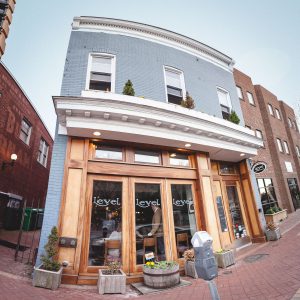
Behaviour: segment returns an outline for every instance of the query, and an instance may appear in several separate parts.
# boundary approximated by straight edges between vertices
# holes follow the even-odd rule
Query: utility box
[[[206,280],[211,280],[218,276],[218,269],[216,261],[213,253],[212,244],[213,240],[209,234],[205,231],[197,231],[194,235],[191,241],[194,249],[195,257],[195,267],[198,277]]]

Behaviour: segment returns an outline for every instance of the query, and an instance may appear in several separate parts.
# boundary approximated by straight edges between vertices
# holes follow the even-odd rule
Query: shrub
[[[113,260],[107,263],[108,269],[109,274],[114,275],[112,274],[117,274],[121,267],[121,263],[120,262],[116,260]]]
[[[186,108],[193,109],[195,108],[195,103],[193,99],[189,94],[190,93],[186,92],[186,96],[185,100],[182,100],[181,102],[181,106],[182,106]]]
[[[232,110],[230,115],[229,116],[229,121],[233,123],[238,124],[240,123],[240,120],[238,116],[234,110]]]
[[[125,84],[124,88],[123,89],[123,94],[125,95],[134,96],[135,94],[135,93],[132,82],[129,79]]]
[[[187,261],[193,261],[195,260],[194,253],[194,249],[187,249],[189,250],[185,250],[183,254],[183,256],[186,262]]]
[[[46,255],[42,255],[41,257],[42,265],[42,269],[44,269],[50,271],[57,271],[59,270],[61,265],[60,264],[57,260],[56,258],[58,253],[58,240],[59,240],[57,227],[56,229],[55,225],[51,230],[51,232],[49,236],[48,237],[48,241],[44,248],[46,253]]]

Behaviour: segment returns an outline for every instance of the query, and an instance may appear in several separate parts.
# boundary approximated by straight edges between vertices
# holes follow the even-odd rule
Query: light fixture
[[[18,160],[17,159],[17,155],[16,154],[12,154],[11,156],[11,160],[14,161]]]
[[[185,145],[186,149],[187,148],[191,147],[191,145],[192,144],[188,143],[186,144]]]
[[[92,133],[94,134],[92,135],[96,136],[100,136],[102,134],[98,131],[96,131]]]
[[[240,155],[241,157],[245,156],[245,153],[241,153]]]
[[[176,157],[176,153],[172,153],[171,152],[170,157]]]
[[[17,159],[17,155],[15,154],[11,154],[11,161],[9,162],[4,162],[3,160],[2,165],[2,171],[4,171],[7,165],[10,165],[12,167],[14,166],[15,162]]]

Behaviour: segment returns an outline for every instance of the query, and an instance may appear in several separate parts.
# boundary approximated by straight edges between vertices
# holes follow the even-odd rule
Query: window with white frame
[[[263,135],[261,130],[256,129],[255,131],[256,133],[257,138],[258,138],[262,140],[263,140]],[[263,147],[265,147],[264,141],[263,143]]]
[[[19,136],[22,141],[28,145],[29,145],[31,133],[32,131],[32,126],[29,121],[25,118],[22,119],[20,134]]]
[[[277,141],[278,148],[280,152],[283,152],[282,144],[280,139],[278,138],[276,139]]]
[[[251,105],[255,105],[254,99],[252,93],[248,92],[247,91],[247,96],[248,100]]]
[[[275,111],[277,119],[281,120],[281,116],[279,111],[276,107]]]
[[[221,107],[223,119],[224,119],[228,120],[231,112],[232,104],[231,106],[231,101],[229,93],[225,90],[221,88],[217,88],[217,92],[219,100],[220,105]]]
[[[270,115],[274,116],[274,113],[272,105],[268,104],[268,108]]]
[[[46,167],[47,165],[47,160],[48,156],[49,146],[43,138],[41,138],[39,148],[37,161],[42,164],[42,165]]]
[[[87,78],[86,89],[95,90],[115,92],[115,56],[107,54],[90,54],[89,58],[88,73]]]
[[[293,127],[294,127],[297,132],[298,130],[298,129],[296,121],[293,121]]]
[[[181,103],[185,96],[185,86],[183,72],[179,70],[168,67],[164,67],[165,77],[166,89],[167,97],[167,101],[174,104],[181,105]]]
[[[284,141],[284,148],[286,153],[289,154],[290,153],[288,145],[286,141]]]
[[[299,146],[296,146],[296,148],[297,156],[300,157],[300,150]]]
[[[292,122],[290,118],[288,118],[288,124],[291,129],[292,127]]]
[[[238,86],[236,86],[237,92],[239,99],[243,99],[242,89]]]

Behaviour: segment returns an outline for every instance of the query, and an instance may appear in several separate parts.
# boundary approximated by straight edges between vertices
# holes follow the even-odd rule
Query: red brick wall
[[[47,189],[52,151],[53,141],[38,115],[14,79],[4,67],[1,63],[0,65],[0,90],[1,94],[0,99],[0,168],[3,161],[10,161],[10,154],[15,153],[19,156],[13,168],[9,166],[3,171],[0,169],[0,192],[13,193],[22,196],[27,199],[28,203],[31,204],[33,200],[36,208],[40,199],[40,207],[44,206]],[[32,125],[32,131],[29,145],[27,145],[19,138],[21,123],[24,116]],[[41,137],[46,141],[49,146],[49,151],[47,164],[46,168],[37,161],[39,145]]]

